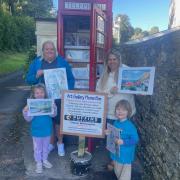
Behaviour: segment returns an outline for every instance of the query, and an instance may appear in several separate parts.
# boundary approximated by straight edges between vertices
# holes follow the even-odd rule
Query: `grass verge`
[[[23,68],[26,62],[28,56],[27,53],[7,51],[3,52],[0,52],[0,75],[7,74],[13,72],[22,68]]]

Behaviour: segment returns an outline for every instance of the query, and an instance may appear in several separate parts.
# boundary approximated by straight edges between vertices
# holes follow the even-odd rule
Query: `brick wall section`
[[[125,44],[120,49],[123,59],[123,63],[133,67],[150,66],[156,66],[154,93],[152,96],[136,96],[137,116],[136,124],[139,130],[141,138],[141,142],[138,155],[144,167],[144,180],[180,180],[180,80],[179,82],[180,74],[180,29],[170,33],[169,32],[159,37],[155,37],[146,41],[133,44]]]

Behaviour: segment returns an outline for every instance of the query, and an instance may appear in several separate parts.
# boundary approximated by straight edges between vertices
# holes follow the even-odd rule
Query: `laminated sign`
[[[61,132],[64,134],[75,135],[80,136],[82,135],[88,137],[104,137],[104,131],[106,120],[106,113],[105,115],[107,104],[107,95],[103,93],[97,93],[85,91],[64,91],[62,96],[61,121]]]

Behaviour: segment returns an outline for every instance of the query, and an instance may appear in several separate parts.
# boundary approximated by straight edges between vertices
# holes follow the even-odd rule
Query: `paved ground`
[[[22,77],[22,72],[17,72],[5,77],[0,77],[0,111],[0,180],[9,179],[16,179],[20,180],[24,175],[25,168],[24,166],[23,159],[22,155],[23,145],[20,139],[23,135],[22,133],[23,123],[22,119],[20,115],[21,110],[25,102],[25,98],[28,93],[28,87],[24,85],[24,81]]]
[[[55,168],[48,170],[44,170],[43,174],[37,175],[34,171],[35,165],[33,160],[32,143],[31,138],[29,135],[29,126],[23,119],[21,115],[21,110],[25,103],[25,100],[29,93],[29,87],[25,85],[22,76],[21,71],[0,79],[0,145],[0,180],[66,180],[117,180],[113,173],[107,172],[105,166],[108,160],[108,156],[103,143],[98,143],[96,148],[93,154],[92,166],[90,172],[88,176],[84,177],[75,176],[71,174],[70,165],[69,153],[78,148],[70,138],[66,138],[67,145],[66,148],[66,152],[67,152],[65,157],[58,157],[56,148],[50,155],[50,160]],[[133,167],[133,180],[141,180],[141,170],[138,162],[136,162]]]

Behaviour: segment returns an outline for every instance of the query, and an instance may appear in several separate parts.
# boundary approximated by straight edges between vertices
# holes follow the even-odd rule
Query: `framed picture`
[[[120,149],[119,148],[121,147],[115,144],[115,140],[120,138],[120,129],[118,129],[112,125],[108,123],[107,124],[107,128],[110,132],[111,133],[107,135],[106,147],[107,149],[108,150],[112,153],[117,154],[119,156]]]
[[[64,134],[65,134],[90,137],[96,137],[103,138],[104,136],[104,132],[106,121],[107,96],[105,93],[98,93],[86,91],[64,91],[62,96],[61,113],[61,120],[60,131]]]
[[[87,67],[81,67],[77,68],[72,68],[72,72],[76,80],[77,79],[89,79],[89,68]]]
[[[75,82],[75,87],[73,88],[78,89],[82,89],[86,90],[89,89],[89,80],[76,79]]]
[[[90,34],[88,33],[77,33],[77,43],[78,41],[77,45],[80,46],[89,46],[90,44]]]
[[[66,69],[64,68],[55,68],[57,69],[52,69],[44,70],[44,76],[46,88],[47,93],[49,98],[56,99],[60,99],[61,97],[61,95],[63,90],[67,90],[68,88],[67,80]]]
[[[118,82],[119,92],[121,93],[138,94],[151,95],[153,94],[154,80],[155,71],[155,67],[132,67],[134,68],[126,67],[122,67],[119,71],[119,78]]]
[[[51,99],[27,99],[28,111],[28,115],[31,116],[47,115],[52,115],[54,113],[53,110],[53,100]]]
[[[65,56],[69,61],[74,62],[89,62],[90,56],[89,50],[75,50],[71,49],[73,50],[65,50]]]

